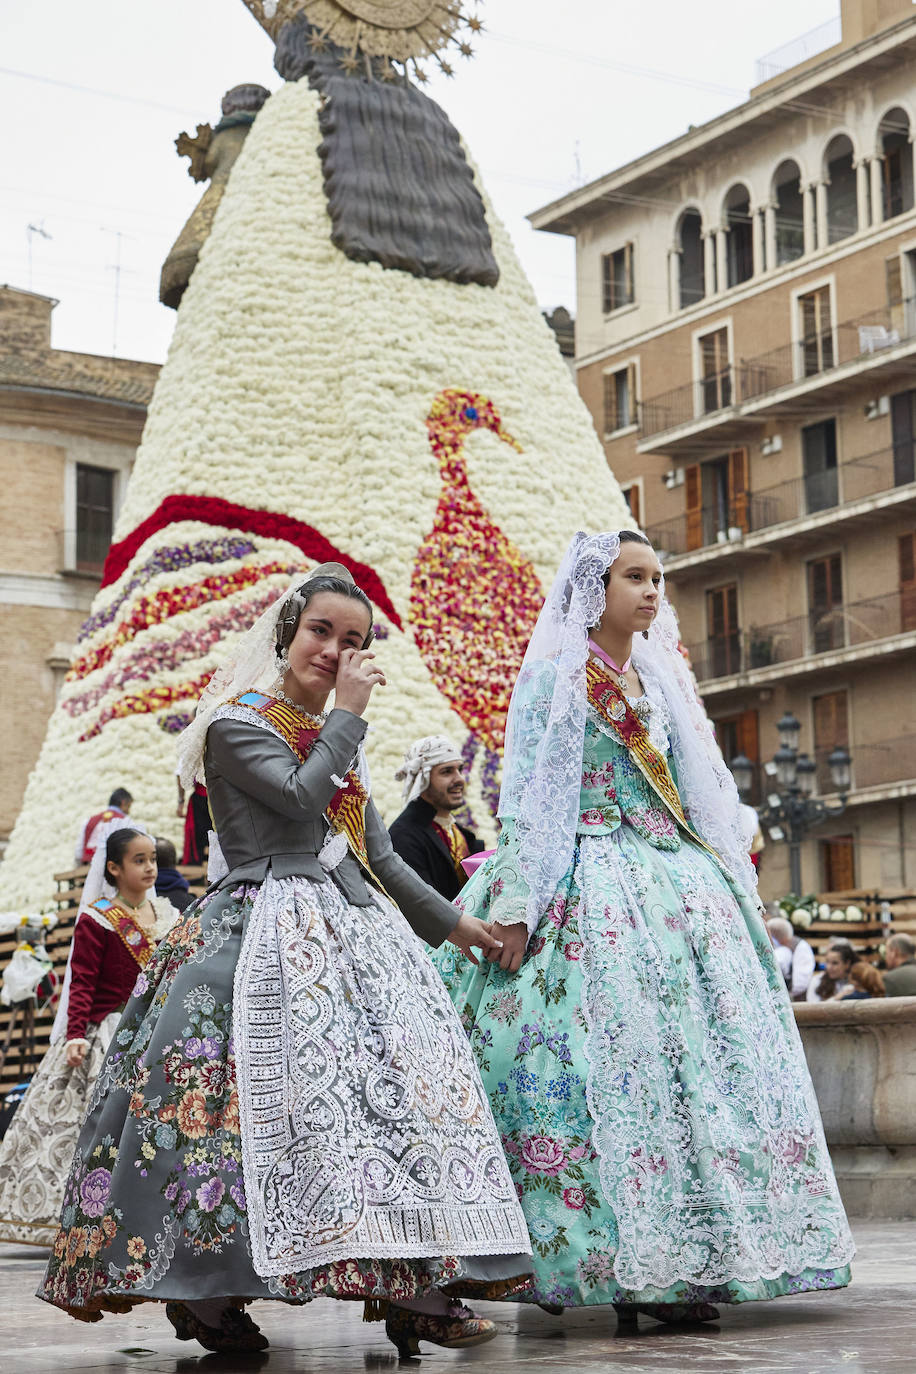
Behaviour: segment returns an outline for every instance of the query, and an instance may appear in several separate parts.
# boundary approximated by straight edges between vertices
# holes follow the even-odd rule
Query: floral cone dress
[[[621,743],[589,703],[574,860],[535,930],[520,970],[511,975],[484,961],[475,969],[459,951],[442,949],[434,957],[469,1033],[520,1196],[534,1249],[536,1285],[521,1301],[546,1301],[571,1306],[614,1303],[707,1301],[734,1303],[848,1284],[853,1245],[831,1166],[798,1031],[763,922],[750,901],[714,858],[675,823]],[[524,915],[526,897],[512,821],[506,822],[496,851],[465,886],[457,905],[478,917]],[[673,772],[664,702],[643,697],[634,705]]]
[[[67,1182],[59,1231],[39,1296],[85,1321],[145,1300],[191,1300],[222,1296],[308,1302],[312,1297],[409,1299],[438,1284],[463,1295],[516,1291],[530,1268],[525,1227],[469,1048],[441,981],[402,915],[381,897],[370,907],[349,907],[333,883],[270,879],[215,891],[188,908],[138,980],[99,1077]],[[383,1237],[371,1258],[351,1237],[372,1211],[366,1202],[406,1189],[404,1173],[416,1177],[416,1192],[429,1198],[440,1236],[422,1233],[422,1208],[389,1209],[378,1223],[419,1220],[408,1240],[398,1231]],[[288,932],[291,961],[268,966],[259,995],[236,997],[241,965],[265,958],[265,941],[245,938],[260,910],[271,930]],[[247,1054],[246,1087],[257,1125],[246,1137],[237,1071],[242,1032],[256,1041]],[[363,1109],[364,1134],[336,1149],[348,1112]],[[300,1268],[296,1256],[330,1242],[341,1257]],[[253,1239],[261,1236],[274,1272],[264,1278],[253,1263]],[[292,1119],[300,1133],[274,1150],[269,1129],[276,1134]],[[374,942],[378,960],[348,958],[360,939]],[[298,1106],[288,1115],[276,1106],[293,1082]],[[245,1176],[258,1178],[260,1206],[253,1209]],[[451,1258],[439,1242],[443,1227],[461,1253]],[[405,1021],[410,1023],[394,1054],[392,1046]],[[348,1190],[354,1180],[365,1185],[361,1198]],[[403,1171],[391,1166],[398,1150]]]

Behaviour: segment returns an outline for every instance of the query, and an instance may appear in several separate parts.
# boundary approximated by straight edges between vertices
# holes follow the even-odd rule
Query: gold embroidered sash
[[[346,775],[343,786],[335,793],[325,813],[332,834],[343,833],[354,856],[384,892],[383,886],[373,872],[369,860],[365,835],[365,817],[369,796],[357,773],[351,769]],[[246,707],[266,719],[289,746],[300,762],[305,762],[320,733],[321,725],[316,717],[307,718],[285,703],[258,692],[252,691],[241,695],[226,704]],[[316,720],[313,726],[305,722],[309,719]]]
[[[697,834],[685,816],[678,791],[666,760],[653,744],[646,728],[633,709],[619,686],[591,655],[586,665],[588,699],[604,721],[609,724],[625,747],[650,786],[682,829],[688,834],[722,865],[719,854]]]
[[[142,970],[149,961],[155,950],[155,942],[151,937],[151,932],[143,928],[134,916],[117,902],[101,897],[91,904],[89,909],[103,917]]]
[[[462,861],[469,856],[469,848],[467,842],[458,825],[453,823],[447,828],[434,821],[434,826],[446,844],[454,867],[459,877],[465,882],[467,876],[462,866]]]

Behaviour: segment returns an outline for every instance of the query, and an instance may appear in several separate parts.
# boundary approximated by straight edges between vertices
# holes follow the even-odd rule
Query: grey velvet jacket
[[[339,786],[333,779],[343,777],[350,768],[367,727],[365,720],[345,710],[332,709],[306,761],[302,764],[284,741],[260,726],[233,719],[216,720],[207,733],[205,768],[209,804],[229,872],[219,883],[220,889],[240,881],[261,882],[270,871],[275,878],[303,875],[317,883],[333,881],[353,906],[370,905],[370,890],[359,862],[349,853],[329,874],[317,860],[328,829],[323,815]],[[420,938],[437,948],[459,920],[459,912],[424,882],[394,852],[387,830],[371,800],[366,811],[366,846],[373,872]]]

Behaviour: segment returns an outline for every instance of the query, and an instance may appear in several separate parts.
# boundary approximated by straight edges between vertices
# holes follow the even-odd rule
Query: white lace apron
[[[268,877],[261,885],[249,917],[234,983],[234,1032],[245,1182],[254,1268],[263,1279],[315,1268],[346,1258],[404,1258],[531,1253],[527,1230],[470,1045],[438,973],[400,911],[378,893],[369,907],[351,907],[333,881]]]

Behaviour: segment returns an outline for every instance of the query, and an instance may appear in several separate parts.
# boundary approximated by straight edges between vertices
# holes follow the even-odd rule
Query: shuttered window
[[[728,458],[729,486],[729,520],[731,528],[739,528],[745,533],[749,531],[748,514],[748,495],[749,475],[748,452],[746,447],[730,451]]]
[[[826,286],[798,297],[800,315],[802,359],[802,371],[804,376],[810,376],[834,367],[834,356],[830,288]]]
[[[910,532],[898,537],[898,552],[901,607],[901,632],[916,629],[916,532]]]
[[[842,578],[842,563],[840,553],[808,563],[809,648],[811,653],[822,653],[845,646],[845,617],[843,607]]]
[[[689,551],[703,547],[702,492],[701,472],[700,465],[696,464],[685,469],[686,536],[686,547]]]
[[[891,396],[891,416],[894,474],[894,486],[911,483],[916,477],[916,390],[910,389]]]
[[[631,304],[635,299],[633,265],[633,243],[627,243],[619,250],[602,256],[602,296],[603,312],[607,314],[625,305]]]
[[[708,413],[731,406],[732,399],[731,371],[728,352],[728,332],[725,327],[699,338],[700,354],[702,403],[703,412]]]
[[[739,714],[717,719],[715,723],[716,738],[726,763],[730,765],[732,760],[739,755],[744,755],[754,766],[750,800],[753,805],[759,800],[760,787],[759,770],[759,714],[757,710],[747,710]]]
[[[820,841],[823,889],[828,892],[849,892],[855,888],[855,843],[853,835],[843,835]]]
[[[643,525],[640,496],[640,488],[637,482],[622,488],[622,494],[629,510],[634,519],[639,526]]]
[[[887,302],[889,306],[899,305],[903,300],[902,264],[899,253],[885,258],[885,267]]]
[[[636,378],[636,368],[633,362],[624,367],[604,374],[604,432],[610,434],[633,425],[637,422]]]
[[[737,583],[707,591],[707,619],[709,643],[709,662],[710,676],[717,677],[729,675],[740,671],[740,632],[738,624],[737,599]]]
[[[730,531],[737,530],[747,534],[749,527],[749,461],[747,448],[737,449],[718,459],[688,467],[685,471],[686,545],[687,551],[708,545],[730,536]]]
[[[78,571],[101,572],[111,543],[114,517],[114,494],[115,472],[109,469],[78,464],[76,471],[76,567]]]
[[[828,793],[833,790],[828,762],[829,754],[838,747],[849,748],[849,711],[848,694],[844,689],[817,696],[812,699],[813,730],[815,759],[817,766],[817,784],[819,792]]]

